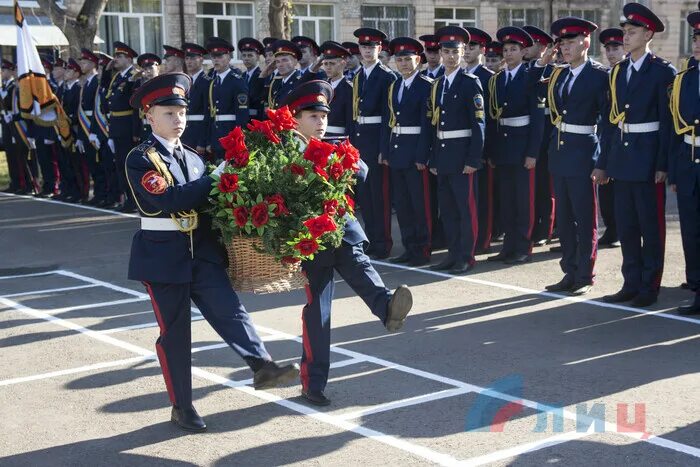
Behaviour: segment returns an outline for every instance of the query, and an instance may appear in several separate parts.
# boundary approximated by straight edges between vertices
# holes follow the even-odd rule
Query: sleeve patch
[[[239,105],[242,106],[247,106],[248,102],[248,94],[246,93],[242,93],[237,95],[237,100]]]
[[[159,195],[165,192],[167,188],[167,181],[157,172],[152,170],[145,173],[141,180],[141,183],[148,193],[155,195]]]
[[[480,94],[476,94],[474,97],[474,103],[476,110],[483,110],[484,108],[484,103],[483,96]]]

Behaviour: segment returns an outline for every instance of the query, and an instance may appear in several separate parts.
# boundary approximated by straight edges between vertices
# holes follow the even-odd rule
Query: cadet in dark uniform
[[[401,285],[393,294],[386,287],[364,251],[367,239],[359,223],[354,217],[350,217],[345,225],[342,243],[339,248],[331,248],[318,252],[312,261],[305,261],[302,266],[308,279],[307,292],[307,303],[302,313],[303,331],[303,349],[301,365],[302,396],[312,404],[321,406],[330,404],[330,400],[324,395],[330,369],[330,341],[331,309],[335,284],[334,275],[336,271],[363,300],[373,313],[389,331],[394,332],[400,330],[412,306],[412,296],[408,287]],[[321,138],[325,129],[326,115],[330,110],[328,104],[332,99],[332,87],[325,81],[314,80],[302,84],[285,97],[281,104],[289,107],[298,124],[297,130],[305,141],[312,137]],[[357,176],[361,179],[366,175],[366,166],[360,161],[361,169]]]
[[[269,108],[274,110],[280,107],[279,102],[299,84],[306,80],[312,79],[313,75],[305,76],[296,68],[299,60],[302,55],[300,50],[297,45],[290,41],[284,40],[279,40],[273,44],[275,62],[275,66],[277,73],[272,79],[268,89],[267,102]]]
[[[260,78],[261,72],[259,65],[260,56],[264,54],[264,45],[253,38],[244,38],[238,41],[238,47],[243,63],[246,68],[243,77],[246,81],[249,93],[249,114],[251,118],[260,119],[264,109],[264,101],[266,97],[264,93],[265,89],[264,79]]]
[[[362,68],[361,61],[361,57],[358,44],[351,42],[343,42],[341,45],[350,52],[351,56],[348,60],[345,72],[346,79],[352,82],[354,77]]]
[[[162,59],[157,55],[150,53],[145,53],[137,56],[137,64],[141,69],[139,81],[139,86],[144,84],[149,80],[159,75],[159,67],[162,63]],[[141,119],[141,130],[139,136],[140,140],[145,140],[151,132],[150,126],[143,112],[139,112],[139,116]],[[164,46],[164,47],[168,53],[168,46]]]
[[[488,44],[487,45],[485,53],[485,66],[489,69],[495,73],[501,70],[502,66],[503,57],[502,52],[502,44],[497,41],[493,41]]]
[[[389,88],[387,105],[382,120],[382,147],[381,152],[382,162],[389,166],[391,175],[392,199],[398,219],[404,251],[401,255],[391,259],[395,263],[407,263],[413,266],[422,266],[430,262],[432,218],[428,166],[432,137],[431,119],[427,116],[425,104],[430,98],[433,80],[421,74],[419,70],[420,55],[423,51],[423,45],[413,38],[400,37],[392,40],[389,47],[402,78],[392,83]]]
[[[134,90],[138,87],[137,72],[133,66],[133,60],[138,54],[126,44],[116,41],[114,45],[114,55],[112,75],[105,97],[109,114],[109,138],[106,144],[114,154],[114,162],[120,194],[125,195],[125,201],[119,211],[124,212],[136,212],[136,207],[127,186],[125,173],[124,162],[127,154],[140,139],[141,123],[138,113],[128,105]]]
[[[625,47],[630,55],[612,69],[610,79],[611,109],[609,122],[617,127],[610,138],[610,145],[598,160],[594,177],[601,184],[609,178],[615,179],[615,216],[623,254],[622,274],[625,280],[620,291],[602,299],[613,304],[632,300],[632,306],[643,307],[656,303],[663,269],[665,234],[665,184],[672,122],[668,104],[668,91],[676,71],[670,63],[654,55],[649,49],[649,43],[656,32],[663,32],[665,27],[657,16],[642,4],[630,3],[623,8],[624,18],[622,25],[625,35]]]
[[[454,274],[464,273],[472,269],[475,263],[474,256],[478,231],[477,194],[477,170],[482,168],[485,132],[485,107],[482,89],[478,77],[464,72],[460,67],[465,47],[470,41],[470,34],[462,27],[449,26],[438,29],[436,35],[440,43],[442,59],[445,66],[445,74],[433,83],[427,111],[434,127],[431,158],[428,164],[431,170],[438,178],[438,193],[439,207],[448,245],[448,255],[442,262],[433,266],[433,270],[448,270]]]
[[[600,213],[605,225],[605,231],[598,241],[598,248],[620,248],[620,243],[618,237],[614,211],[614,181],[610,180],[608,184],[599,185],[598,189]],[[611,68],[623,59],[625,55],[623,44],[623,31],[618,28],[610,28],[600,32],[599,39],[604,47],[606,56]]]
[[[32,138],[36,146],[36,154],[38,163],[41,170],[42,178],[41,191],[34,196],[41,197],[53,198],[58,192],[60,181],[60,176],[58,150],[56,144],[58,136],[53,126],[42,126],[28,121],[28,127]],[[42,56],[41,61],[47,74],[47,79],[54,94],[57,92],[57,86],[55,81],[51,77],[51,73],[53,69],[53,65],[47,57]]]
[[[337,42],[329,41],[321,45],[322,59],[322,66],[329,82],[333,90],[333,98],[329,105],[330,109],[327,119],[326,135],[330,137],[335,137],[339,138],[348,137],[353,125],[352,112],[352,85],[345,79],[344,72],[347,61],[351,53]]]
[[[188,103],[187,126],[181,138],[184,144],[196,148],[197,153],[201,156],[205,156],[208,143],[207,134],[207,129],[205,125],[205,115],[209,113],[208,103],[209,99],[208,93],[211,81],[209,74],[203,71],[203,59],[207,52],[205,48],[197,44],[191,43],[184,43],[183,48],[185,52],[185,62],[188,73],[192,81],[192,85],[189,90],[188,95]]]
[[[254,372],[254,388],[259,389],[272,387],[298,377],[297,365],[279,366],[272,361],[248,314],[231,286],[224,267],[224,252],[211,228],[211,218],[196,210],[205,206],[214,178],[205,175],[205,164],[195,151],[181,144],[179,138],[186,124],[186,93],[190,85],[190,78],[183,73],[163,74],[144,84],[131,99],[132,107],[145,111],[153,131],[152,136],[131,151],[126,160],[128,183],[141,215],[141,228],[134,236],[129,267],[129,279],[141,281],[149,294],[160,329],[156,347],[172,407],[172,420],[185,430],[204,431],[207,427],[192,405],[191,360],[191,300],[197,305],[204,317],[227,344],[242,357]],[[223,162],[214,173],[219,174],[224,166]]]
[[[162,70],[166,73],[184,72],[185,51],[175,47],[167,45],[163,45],[164,52],[163,56],[164,70]]]
[[[357,185],[357,198],[364,222],[366,232],[370,242],[367,254],[376,259],[388,258],[392,248],[390,178],[388,167],[379,163],[381,147],[381,126],[382,114],[388,101],[388,90],[391,83],[395,81],[396,77],[391,70],[380,63],[378,57],[382,40],[387,37],[383,32],[370,28],[360,28],[353,32],[358,39],[362,60],[363,69],[353,77],[353,108],[354,130],[351,134],[351,142],[360,152],[362,158],[369,168],[367,180]]]
[[[477,254],[490,252],[491,239],[494,219],[494,186],[495,170],[487,161],[491,160],[490,152],[493,147],[493,140],[496,128],[492,121],[486,120],[486,133],[484,145],[483,166],[477,173],[478,179],[478,191],[477,195],[478,209],[478,233],[476,247]],[[484,98],[485,112],[488,113],[489,98],[488,93],[488,83],[494,73],[485,67],[482,63],[486,47],[492,40],[489,34],[480,29],[472,27],[466,28],[470,35],[470,42],[465,47],[465,60],[466,64],[465,71],[478,77],[481,85]]]
[[[501,225],[505,233],[503,248],[499,254],[488,258],[489,261],[502,261],[508,264],[521,264],[531,261],[532,233],[534,222],[535,168],[540,151],[544,121],[544,102],[538,97],[537,88],[541,71],[530,67],[522,61],[524,50],[534,43],[527,32],[517,27],[505,27],[497,31],[497,38],[503,45],[506,68],[492,77],[489,84],[489,92],[491,103],[489,107],[490,115],[497,127],[496,143],[493,153],[493,161],[497,169],[501,213]]]
[[[699,210],[700,202],[700,138],[697,134],[700,123],[698,112],[700,105],[700,79],[697,62],[700,57],[700,11],[694,11],[687,16],[687,20],[693,30],[693,49],[695,62],[675,77],[671,91],[671,111],[676,135],[669,158],[669,180],[672,190],[677,193],[677,197],[685,265],[685,273],[687,288],[696,292],[692,305],[679,307],[678,312],[682,315],[700,315],[700,214]]]
[[[307,73],[311,73],[314,79],[327,79],[327,77],[321,68],[321,64],[318,59],[321,53],[320,48],[316,42],[311,38],[304,36],[295,36],[290,40],[297,45],[301,53],[301,57],[299,61],[300,72],[302,76]]]
[[[2,75],[2,87],[0,90],[0,97],[2,97],[2,141],[8,166],[10,181],[9,187],[4,191],[10,193],[15,193],[20,192],[26,189],[25,184],[24,169],[20,161],[17,148],[17,141],[14,136],[13,107],[13,101],[14,89],[16,85],[15,76],[16,67],[14,63],[6,59],[2,59],[1,71]]]
[[[595,274],[594,270],[597,253],[597,185],[590,179],[594,164],[601,151],[599,136],[611,127],[605,124],[599,133],[597,126],[600,122],[605,122],[609,114],[608,85],[608,70],[602,65],[589,59],[588,54],[592,33],[598,26],[581,18],[567,17],[554,22],[551,27],[552,32],[560,39],[559,49],[568,66],[556,67],[548,81],[547,96],[551,113],[550,121],[554,128],[549,140],[549,166],[554,182],[558,231],[563,253],[560,264],[565,276],[560,282],[546,287],[551,291],[566,291],[574,295],[582,295],[588,292],[593,284]],[[538,63],[549,64],[555,53],[551,48]]]
[[[443,75],[445,70],[440,53],[440,46],[437,36],[430,34],[432,35],[424,35],[419,37],[419,40],[423,41],[427,65],[425,69],[421,73],[434,80]]]
[[[205,114],[205,124],[208,135],[208,145],[216,160],[224,159],[224,151],[219,142],[219,138],[224,137],[237,126],[245,128],[249,119],[248,106],[249,100],[247,82],[236,72],[231,69],[230,65],[231,55],[236,48],[224,39],[213,37],[207,41],[206,47],[213,61],[215,73],[210,81],[208,93],[208,102],[209,112]]]
[[[57,147],[59,154],[59,163],[61,175],[61,194],[54,199],[70,202],[75,202],[81,198],[80,184],[83,183],[81,169],[85,166],[83,157],[79,157],[71,148]],[[71,123],[71,133],[75,138],[82,132],[80,126],[78,112],[81,88],[79,80],[81,73],[81,68],[78,62],[71,57],[65,67],[63,78],[65,78],[61,87],[61,105]],[[87,181],[89,190],[89,177]]]

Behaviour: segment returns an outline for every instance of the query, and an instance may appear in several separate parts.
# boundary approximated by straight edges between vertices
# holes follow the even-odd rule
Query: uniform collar
[[[330,83],[333,89],[336,89],[339,84],[344,78],[342,75],[341,77],[334,81],[330,81]]]
[[[457,75],[457,74],[463,71],[461,68],[457,67],[450,75],[444,75],[446,80],[448,84],[450,87]]]
[[[523,63],[519,63],[516,67],[511,70],[510,70],[506,68],[506,72],[510,74],[513,79],[517,74],[520,69],[523,65]]]
[[[439,73],[442,68],[443,70],[443,65],[442,63],[433,69],[427,68],[427,72],[430,76],[435,77]]]
[[[71,81],[64,81],[65,87],[66,90],[70,90],[79,80],[77,79],[75,79]]]
[[[217,76],[218,76],[221,82],[223,82],[223,81],[231,71],[231,68],[227,68],[225,71],[218,73],[217,71]]]
[[[295,76],[297,70],[293,70],[290,74],[285,77],[282,78],[283,84],[285,84],[294,76]]]
[[[379,60],[372,65],[368,67],[365,67],[363,64],[362,68],[364,69],[365,77],[368,78],[371,74],[372,72],[379,63]]]
[[[416,77],[419,73],[419,70],[415,70],[413,74],[408,78],[406,79],[402,78],[403,84],[406,88],[409,88]]]
[[[191,79],[193,83],[194,83],[199,76],[203,73],[203,69],[200,69],[199,71],[192,75],[191,74]]]
[[[650,53],[649,51],[646,51],[638,60],[633,62],[630,56],[630,65],[634,67],[636,71],[640,71],[641,68],[646,58]]]
[[[120,71],[120,76],[122,77],[126,77],[127,75],[133,67],[133,65],[130,65],[129,67],[121,72]]]
[[[182,145],[180,141],[174,144],[166,140],[158,135],[154,133],[152,133],[153,137],[168,151],[170,155],[174,156],[174,150],[179,147],[181,149],[182,149]]]
[[[472,68],[468,68],[466,69],[467,73],[472,74],[474,74],[477,69],[482,65],[480,64],[478,64]]]

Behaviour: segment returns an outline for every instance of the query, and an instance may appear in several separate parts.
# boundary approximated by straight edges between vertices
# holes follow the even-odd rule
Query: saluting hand
[[[656,171],[655,176],[655,183],[663,183],[666,181],[667,177],[667,173],[662,171]]]
[[[558,45],[552,45],[547,47],[542,57],[537,60],[537,66],[545,66],[551,63],[554,59],[558,51]]]
[[[467,174],[468,175],[473,173],[476,172],[477,169],[473,167],[466,165],[465,166],[463,170],[463,174]]]
[[[427,166],[427,165],[420,163],[416,163],[416,167],[419,171],[423,171],[426,170]]]

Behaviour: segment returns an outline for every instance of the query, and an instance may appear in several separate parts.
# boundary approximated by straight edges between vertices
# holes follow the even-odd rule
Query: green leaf
[[[230,204],[233,200],[233,194],[231,193],[226,193],[225,197],[226,201],[228,201]]]
[[[256,203],[261,203],[263,202],[263,198],[262,194],[258,193],[256,200]]]
[[[251,225],[250,224],[246,224],[244,229],[247,234],[250,234],[252,231]]]
[[[257,234],[260,236],[262,236],[264,231],[264,227],[258,227],[257,230]]]

